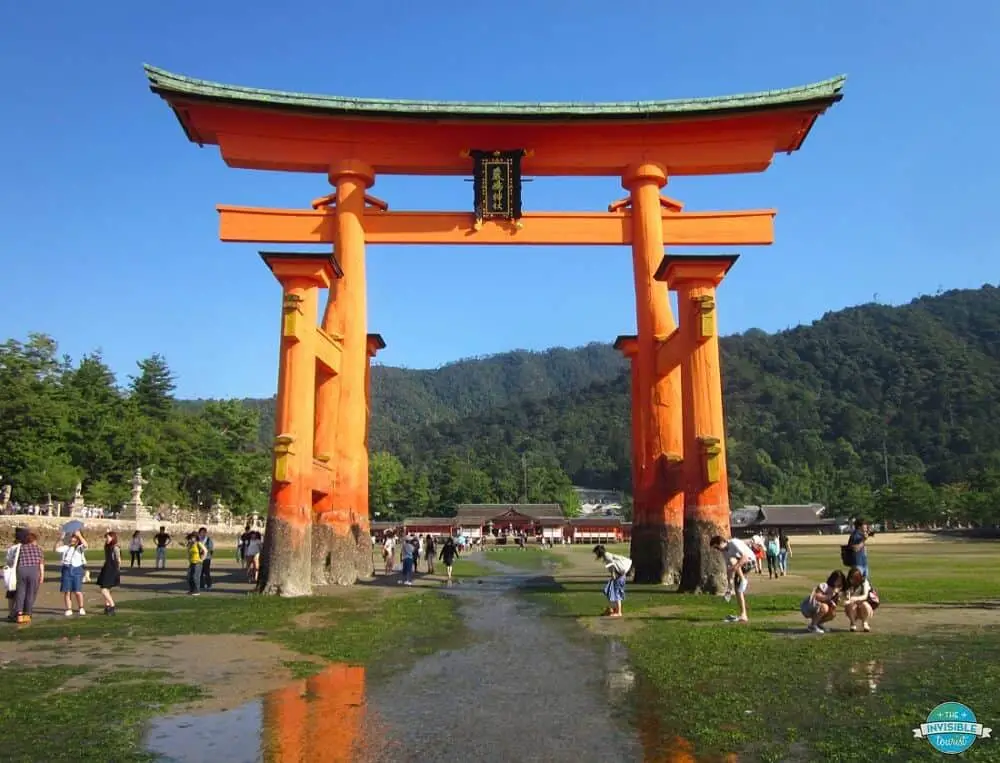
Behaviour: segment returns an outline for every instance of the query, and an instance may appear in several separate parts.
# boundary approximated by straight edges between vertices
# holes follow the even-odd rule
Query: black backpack
[[[854,567],[856,563],[856,553],[853,549],[850,544],[841,546],[841,559],[843,564],[848,567]]]

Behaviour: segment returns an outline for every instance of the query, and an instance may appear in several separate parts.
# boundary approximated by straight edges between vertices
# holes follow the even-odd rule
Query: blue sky
[[[1,337],[23,338],[31,331],[51,333],[72,357],[98,348],[123,382],[141,357],[160,351],[175,371],[182,397],[269,396],[275,391],[279,289],[251,245],[218,243],[216,203],[297,207],[329,191],[326,178],[228,169],[215,148],[190,145],[166,105],[148,90],[141,63],[232,84],[355,96],[479,100],[626,100],[718,95],[792,86],[847,73],[846,98],[820,119],[800,153],[780,157],[765,174],[674,180],[665,191],[692,210],[777,207],[776,245],[747,248],[719,292],[721,321],[727,334],[755,327],[773,331],[820,318],[824,312],[873,300],[896,304],[939,289],[974,287],[998,280],[1000,157],[996,144],[1000,3],[966,1],[948,13],[940,3],[685,2],[645,0],[620,5],[592,0],[504,2],[500,19],[492,20],[488,4],[471,2],[291,3],[262,2],[82,3],[14,3],[3,12],[0,52],[2,179],[0,186]],[[369,330],[382,333],[388,344],[379,361],[420,368],[510,349],[577,345],[635,331],[630,255],[626,248],[369,247]],[[459,179],[379,177],[373,192],[396,208],[470,209],[471,185]],[[601,209],[623,193],[615,179],[544,179],[525,186],[525,209]],[[506,26],[509,48],[486,43],[482,30]]]

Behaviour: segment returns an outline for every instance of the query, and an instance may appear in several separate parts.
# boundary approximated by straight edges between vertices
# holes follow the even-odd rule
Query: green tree
[[[138,361],[139,374],[131,378],[131,392],[140,412],[149,418],[163,421],[167,419],[174,407],[173,394],[176,386],[174,377],[165,359],[160,354],[154,354],[148,358]]]
[[[407,479],[406,469],[396,456],[386,452],[375,452],[369,456],[369,510],[372,516],[378,514],[380,519],[397,519],[402,517],[404,512],[404,490]]]

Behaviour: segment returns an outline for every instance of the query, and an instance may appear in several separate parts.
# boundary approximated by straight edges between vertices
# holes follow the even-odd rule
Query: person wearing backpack
[[[778,538],[774,530],[770,530],[767,535],[766,544],[766,557],[769,576],[771,579],[779,577],[780,572],[779,561],[779,554],[780,550]]]
[[[627,557],[609,553],[603,545],[596,545],[593,550],[596,558],[602,562],[609,573],[610,579],[605,587],[604,592],[611,604],[606,614],[612,617],[622,617],[622,605],[625,595],[626,578],[632,567],[632,560]]]

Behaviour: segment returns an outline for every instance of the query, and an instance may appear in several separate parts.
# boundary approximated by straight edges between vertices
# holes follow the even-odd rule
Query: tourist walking
[[[825,583],[821,583],[814,587],[810,595],[805,598],[800,605],[800,612],[809,622],[805,630],[820,634],[826,633],[822,626],[835,618],[838,598],[846,586],[847,581],[843,573],[839,570],[834,570],[828,577]]]
[[[779,532],[779,568],[783,577],[788,574],[788,560],[791,556],[792,552],[789,538],[783,528]]]
[[[16,570],[16,585],[14,611],[12,619],[18,623],[30,624],[34,605],[39,591],[44,581],[44,554],[37,542],[38,538],[34,532],[28,531],[18,551]]]
[[[143,550],[143,543],[140,531],[134,532],[129,544],[130,560],[130,568],[137,567],[141,569],[141,562]]]
[[[206,527],[200,527],[198,533],[199,540],[206,550],[206,554],[203,560],[200,585],[203,590],[211,590],[212,586],[211,567],[214,554],[214,541],[210,538]]]
[[[853,557],[852,561],[846,563],[853,567],[857,567],[862,573],[866,579],[870,579],[870,571],[868,562],[866,541],[871,534],[867,522],[860,518],[855,521],[855,528],[848,541],[848,545],[853,553]]]
[[[17,569],[20,550],[22,544],[25,540],[28,530],[23,527],[16,527],[14,531],[14,543],[6,550],[3,574],[4,584],[6,588],[6,598],[8,602],[8,620],[16,620],[15,604],[17,581]]]
[[[767,535],[765,547],[767,567],[770,579],[779,577],[780,573],[779,558],[780,548],[778,538],[774,530],[770,530]]]
[[[188,573],[187,578],[189,589],[189,595],[196,596],[200,595],[201,576],[203,563],[207,550],[201,542],[197,533],[191,532],[186,537],[186,546],[188,558]]]
[[[850,631],[856,632],[859,624],[865,633],[871,630],[869,622],[879,604],[878,596],[860,568],[854,566],[848,573],[846,583],[845,611],[850,624]]]
[[[97,583],[104,601],[104,615],[116,615],[116,606],[110,590],[120,585],[121,552],[119,547],[117,533],[113,531],[105,533],[104,554],[104,562],[97,578]]]
[[[418,552],[412,538],[406,538],[403,543],[401,548],[402,570],[402,577],[399,582],[410,587],[413,583],[416,556]]]
[[[424,542],[424,551],[428,574],[434,574],[435,570],[434,566],[436,551],[436,549],[433,537],[430,534],[426,534]]]
[[[736,538],[727,539],[722,536],[715,536],[710,540],[710,545],[723,554],[726,566],[728,587],[726,592],[727,600],[730,595],[735,594],[739,608],[739,614],[727,616],[726,622],[748,623],[748,616],[746,598],[749,582],[747,575],[756,566],[756,558],[754,552],[743,540]]]
[[[445,541],[439,555],[439,559],[444,562],[446,569],[446,573],[447,579],[446,583],[450,585],[452,581],[454,560],[458,557],[459,553],[453,537],[449,536]]]
[[[382,546],[382,553],[384,564],[384,571],[385,575],[391,575],[394,569],[394,559],[395,541],[392,533],[388,532],[384,538]]]
[[[603,562],[611,577],[605,587],[604,592],[610,603],[610,607],[606,610],[605,614],[612,617],[622,617],[622,606],[625,595],[626,578],[632,567],[632,560],[627,557],[609,553],[604,546],[599,544],[592,549],[596,558]]]
[[[237,560],[245,569],[246,565],[246,549],[252,529],[250,523],[248,522],[245,527],[244,531],[239,537],[236,550]]]
[[[248,533],[248,537],[245,549],[246,567],[248,582],[255,583],[257,582],[259,570],[260,555],[262,548],[262,536],[258,531],[254,530]]]
[[[155,569],[166,569],[166,550],[172,541],[171,537],[166,531],[164,526],[161,526],[158,533],[153,538],[156,548],[156,554]]]
[[[55,551],[61,555],[60,584],[60,591],[63,595],[65,616],[69,617],[73,615],[72,598],[76,597],[78,614],[83,617],[86,613],[84,606],[83,585],[86,566],[86,559],[85,552],[88,546],[80,531],[75,531],[66,542],[56,544]]]

